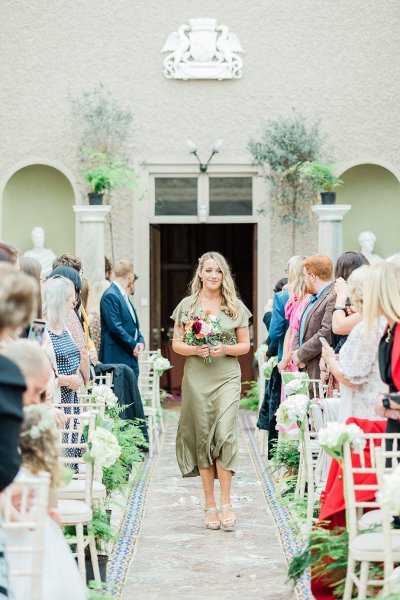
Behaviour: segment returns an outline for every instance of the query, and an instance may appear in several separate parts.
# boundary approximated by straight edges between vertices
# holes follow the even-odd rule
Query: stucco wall
[[[150,0],[87,0],[83,2],[32,0],[17,3],[10,0],[3,0],[0,6],[2,29],[0,44],[2,82],[0,93],[2,143],[0,147],[0,176],[21,160],[37,154],[62,162],[79,177],[75,162],[76,138],[71,122],[69,100],[103,82],[123,104],[130,105],[135,115],[132,153],[138,162],[158,160],[190,161],[184,142],[189,137],[199,144],[201,155],[205,157],[217,136],[225,139],[225,147],[217,161],[249,160],[246,147],[250,134],[257,134],[261,119],[287,113],[294,107],[308,117],[319,117],[332,154],[339,163],[363,158],[366,154],[398,165],[400,153],[398,114],[400,79],[394,75],[400,58],[399,30],[400,5],[397,0],[360,0],[328,2],[281,0],[234,0],[203,0],[201,4],[180,0],[169,2]],[[163,78],[161,49],[168,35],[188,19],[197,16],[212,16],[238,34],[246,53],[243,78],[238,81],[171,81]],[[133,252],[131,204],[134,198],[129,194],[117,202],[113,218],[117,256],[130,256]],[[271,231],[273,278],[279,274],[285,263],[288,246],[284,230],[274,221]],[[306,253],[315,249],[316,231],[316,226],[303,238],[304,246],[295,250]],[[140,193],[147,194],[145,182]]]

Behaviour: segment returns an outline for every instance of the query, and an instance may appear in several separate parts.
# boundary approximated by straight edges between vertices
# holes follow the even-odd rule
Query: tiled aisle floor
[[[176,419],[171,419],[168,424],[165,440],[149,489],[143,521],[135,554],[129,567],[127,580],[122,595],[122,600],[135,600],[142,598],[153,600],[293,600],[294,594],[285,582],[287,569],[276,529],[245,442],[244,436],[240,434],[240,453],[238,474],[234,477],[233,501],[239,523],[236,532],[210,531],[205,529],[203,523],[203,505],[199,478],[181,478],[175,457],[175,441]]]

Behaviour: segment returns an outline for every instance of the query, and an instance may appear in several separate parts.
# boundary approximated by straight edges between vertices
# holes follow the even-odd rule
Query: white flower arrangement
[[[284,384],[285,395],[288,396],[295,394],[308,394],[308,388],[309,378],[307,373],[301,372],[282,372],[281,374],[282,380]]]
[[[172,366],[170,362],[167,358],[164,357],[159,355],[155,355],[152,359],[154,369],[157,373],[160,378],[164,372],[165,371],[172,368]]]
[[[268,346],[265,344],[261,344],[257,349],[254,354],[255,359],[259,362],[263,362],[265,358],[266,353],[268,349]]]
[[[309,397],[304,394],[295,394],[286,398],[285,402],[281,403],[276,413],[277,425],[286,430],[296,423],[301,428],[308,413],[310,402]]]
[[[263,363],[261,368],[265,379],[270,379],[271,377],[272,371],[274,367],[278,364],[278,360],[276,356],[274,357],[270,357],[269,360]]]
[[[107,408],[114,408],[117,404],[118,400],[116,395],[115,395],[110,387],[105,385],[97,385],[92,388],[92,396],[94,400],[103,399]]]
[[[103,467],[109,467],[114,464],[121,454],[121,447],[116,437],[113,433],[102,427],[97,427],[91,434],[89,438],[90,445],[91,443],[89,454],[91,458]]]
[[[394,470],[389,473],[385,473],[383,476],[383,480],[376,495],[376,500],[380,506],[385,506],[394,514],[398,515],[400,512],[400,464]]]
[[[346,442],[349,442],[354,451],[359,454],[362,452],[366,444],[363,430],[354,423],[348,424],[333,422],[329,422],[326,427],[321,429],[318,434],[318,443],[329,455],[337,459],[341,459],[343,456],[343,447]]]

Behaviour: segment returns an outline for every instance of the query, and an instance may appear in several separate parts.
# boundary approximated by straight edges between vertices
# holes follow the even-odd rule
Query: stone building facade
[[[252,209],[245,217],[229,213],[208,218],[207,223],[226,227],[239,223],[256,225],[257,235],[254,240],[253,275],[257,287],[252,310],[260,313],[276,279],[281,276],[292,250],[291,227],[282,225],[269,208],[268,188],[251,161],[247,146],[250,136],[257,135],[263,119],[289,114],[292,109],[312,120],[318,118],[339,172],[346,183],[338,195],[338,201],[353,205],[344,222],[345,248],[356,248],[358,232],[371,228],[377,235],[376,253],[386,256],[400,250],[396,232],[400,217],[400,142],[398,112],[400,78],[396,75],[400,57],[400,4],[395,0],[378,3],[374,0],[338,0],[334,3],[305,0],[203,1],[200,5],[182,0],[161,3],[154,0],[131,0],[70,2],[66,0],[26,0],[20,3],[1,2],[0,13],[3,33],[0,42],[2,84],[0,88],[1,125],[0,164],[0,237],[24,251],[30,247],[30,230],[36,225],[42,225],[47,233],[46,245],[58,252],[73,251],[76,244],[73,205],[87,203],[86,191],[76,160],[77,139],[71,119],[70,100],[102,83],[122,105],[131,107],[135,117],[132,156],[139,182],[136,192],[113,194],[111,211],[113,243],[106,225],[106,252],[115,258],[132,257],[139,274],[137,302],[145,333],[149,335],[151,317],[151,287],[158,276],[151,236],[159,225],[176,225],[175,236],[181,236],[180,226],[199,223],[198,214],[183,216],[155,214],[156,178],[198,178],[197,191],[208,203],[210,177],[246,177],[252,180]],[[169,34],[193,17],[210,17],[236,33],[244,50],[242,78],[226,80],[171,80],[163,76],[163,56],[160,52]],[[224,138],[224,148],[213,160],[206,174],[200,174],[195,158],[187,151],[186,140],[190,138],[198,145],[200,156],[206,158],[216,138]],[[317,251],[317,226],[312,217],[307,231],[297,231],[295,253],[306,254]],[[259,339],[264,335],[260,324]]]

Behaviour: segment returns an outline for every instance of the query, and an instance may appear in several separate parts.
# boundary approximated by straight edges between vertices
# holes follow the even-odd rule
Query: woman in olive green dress
[[[205,499],[205,524],[208,529],[219,529],[232,530],[236,524],[230,498],[232,476],[237,467],[237,428],[236,419],[239,406],[241,387],[241,372],[237,357],[248,353],[250,347],[248,326],[251,314],[238,297],[228,264],[223,256],[215,252],[208,252],[201,257],[191,284],[191,295],[183,299],[174,311],[172,318],[175,322],[173,347],[174,351],[187,357],[182,384],[182,405],[176,443],[177,458],[183,477],[201,476]],[[236,336],[233,344],[219,343],[210,349],[207,345],[193,346],[184,342],[185,325],[193,316],[206,312],[218,318],[223,328]],[[219,480],[221,495],[221,511],[217,509],[214,492],[214,478]],[[211,362],[205,361],[210,356]]]

